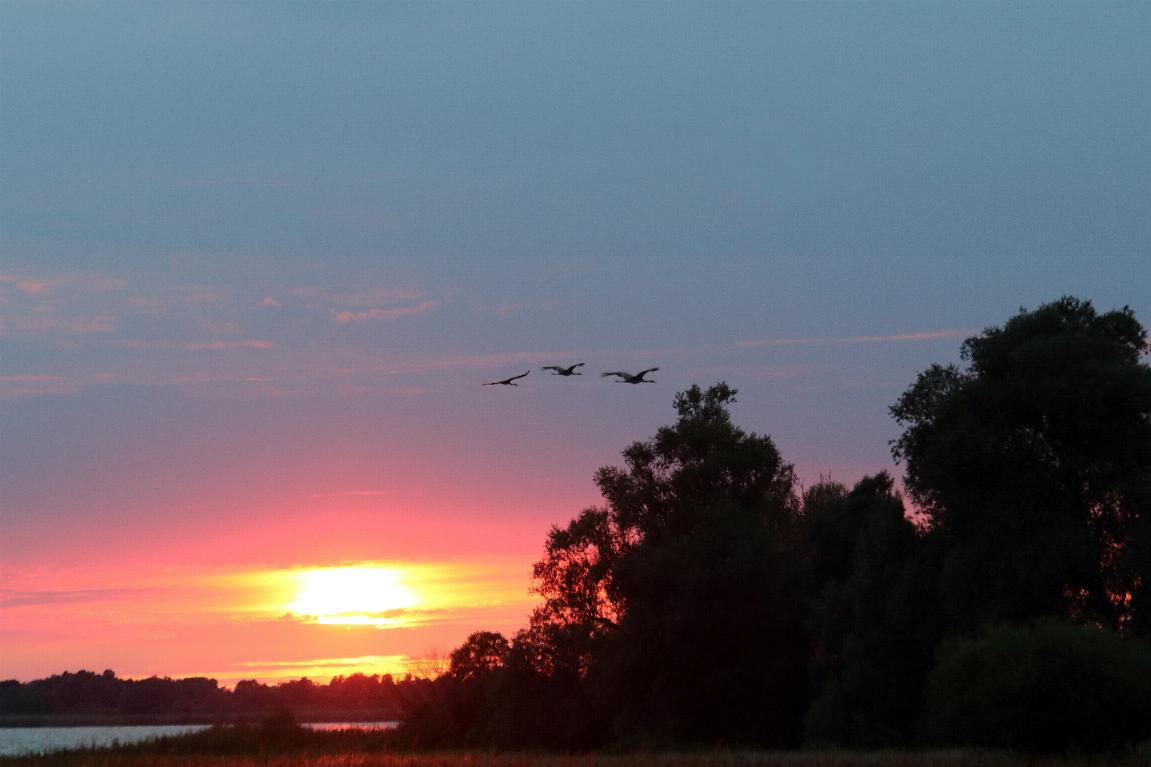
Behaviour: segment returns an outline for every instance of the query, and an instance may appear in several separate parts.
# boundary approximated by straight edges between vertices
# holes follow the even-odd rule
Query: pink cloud
[[[55,375],[31,374],[18,374],[16,375],[8,375],[0,376],[0,383],[15,383],[38,382],[59,382],[65,380],[63,376]]]
[[[376,497],[393,495],[395,490],[352,490],[336,491],[324,493],[313,493],[309,497],[314,499],[325,498],[358,497]]]
[[[181,348],[191,351],[246,349],[269,349],[275,347],[274,343],[266,340],[256,339],[244,339],[246,340],[224,341],[218,341],[199,343],[193,343],[183,344]]]
[[[117,318],[111,314],[85,317],[66,317],[34,316],[5,319],[0,318],[0,336],[32,335],[52,333],[62,333],[71,335],[113,332],[116,328]]]
[[[377,307],[361,311],[332,311],[332,316],[337,322],[344,323],[392,319],[403,316],[414,316],[436,309],[441,305],[441,301],[429,300],[413,306],[386,308]]]
[[[16,283],[16,287],[26,294],[43,294],[48,293],[52,286],[48,281],[22,281]]]
[[[149,350],[214,351],[218,350],[251,349],[263,350],[276,347],[273,342],[261,339],[223,340],[203,342],[190,342],[184,343],[151,341],[135,339],[110,340],[105,344],[119,348]]]
[[[0,376],[0,399],[10,399],[30,397],[72,394],[79,390],[78,386],[64,376],[45,374],[17,374],[13,375]]]
[[[393,288],[374,288],[366,290],[343,293],[333,296],[333,302],[345,306],[371,307],[383,304],[404,301],[414,301],[424,298],[426,294],[416,291]]]
[[[52,292],[61,287],[77,287],[84,290],[99,291],[101,292],[124,289],[128,284],[126,280],[96,275],[67,275],[49,278],[28,278],[10,274],[0,275],[0,282],[11,283],[18,289],[28,295],[45,295]]]
[[[929,341],[943,339],[966,338],[977,332],[970,329],[942,329],[944,330],[927,331],[886,335],[873,335],[848,337],[812,338],[783,338],[741,341],[737,345],[748,348],[775,346],[838,344],[896,343],[903,342]]]

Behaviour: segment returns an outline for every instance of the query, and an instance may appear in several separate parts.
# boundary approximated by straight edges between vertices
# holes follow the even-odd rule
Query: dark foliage
[[[1086,301],[1065,298],[1014,317],[1001,328],[991,328],[964,343],[962,351],[969,368],[932,366],[900,399],[891,412],[906,430],[893,444],[894,457],[907,463],[907,488],[927,515],[933,534],[947,542],[940,577],[940,597],[948,607],[948,629],[969,634],[990,621],[1016,621],[1057,614],[1077,622],[1094,621],[1141,636],[1151,636],[1151,481],[1151,369],[1144,361],[1147,334],[1128,309],[1100,314]]]
[[[817,590],[812,603],[810,620],[815,639],[810,659],[814,698],[806,718],[807,741],[871,747],[906,744],[912,734],[909,726],[917,720],[921,691],[932,652],[930,573],[925,572],[924,544],[904,514],[903,503],[886,473],[861,480],[849,493],[842,486],[818,485],[806,493],[804,520],[813,571],[812,584]]]
[[[1151,737],[1151,644],[1141,640],[1124,638],[1104,630],[1043,621],[1032,627],[998,626],[971,640],[946,642],[930,678],[927,719],[930,738],[937,743],[1011,748],[1040,753],[1113,751]]]

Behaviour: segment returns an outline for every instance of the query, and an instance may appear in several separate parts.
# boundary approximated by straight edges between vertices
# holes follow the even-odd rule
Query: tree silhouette
[[[508,640],[500,633],[488,631],[473,632],[462,645],[451,653],[448,675],[461,682],[470,682],[475,681],[501,667],[509,649]]]
[[[813,593],[810,619],[814,641],[810,664],[815,695],[807,715],[806,737],[810,742],[872,747],[908,742],[918,713],[919,700],[934,647],[934,633],[930,618],[934,601],[932,572],[925,570],[924,543],[905,516],[903,503],[890,476],[882,473],[860,480],[850,492],[835,483],[820,483],[805,493],[803,525]]]
[[[891,409],[905,431],[892,445],[895,458],[907,464],[907,487],[947,550],[941,565],[941,596],[954,630],[970,632],[989,621],[1062,615],[1078,621],[1096,621],[1146,637],[1151,631],[1151,519],[1151,369],[1144,361],[1146,333],[1129,308],[1098,314],[1088,301],[1067,297],[1019,315],[964,342],[961,353],[969,367],[934,366],[924,372]]]
[[[769,437],[746,433],[732,423],[729,412],[737,392],[722,382],[705,390],[695,386],[675,396],[677,421],[647,441],[634,443],[623,452],[625,467],[602,467],[594,477],[607,506],[585,510],[565,528],[554,527],[548,536],[545,558],[535,566],[536,587],[545,602],[531,620],[537,634],[564,639],[559,665],[581,674],[617,736],[660,742],[721,740],[783,744],[796,741],[803,707],[806,641],[795,587],[798,575],[787,552],[796,541],[798,504],[792,467],[785,463]]]

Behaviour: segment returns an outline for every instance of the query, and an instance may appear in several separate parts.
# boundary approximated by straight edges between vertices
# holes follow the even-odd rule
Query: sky
[[[26,680],[82,668],[130,677],[208,675],[224,681],[427,671],[475,630],[516,631],[533,608],[530,573],[550,528],[601,502],[592,473],[673,420],[675,392],[724,380],[740,391],[732,418],[746,430],[770,436],[807,486],[826,476],[847,484],[893,465],[888,444],[899,432],[887,409],[929,364],[957,362],[962,339],[1068,293],[1151,321],[1151,6],[1141,2],[324,2],[0,2],[0,677]],[[599,373],[654,368],[654,384],[624,385]],[[541,366],[579,362],[583,376],[551,377]],[[481,385],[530,370],[516,387]]]

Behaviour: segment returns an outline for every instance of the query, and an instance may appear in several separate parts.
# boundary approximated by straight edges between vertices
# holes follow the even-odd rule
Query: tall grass
[[[887,751],[865,752],[826,751],[810,752],[746,752],[724,751],[668,754],[662,753],[558,755],[551,754],[466,752],[434,753],[391,753],[375,751],[317,752],[312,751],[221,755],[188,753],[176,754],[114,748],[61,753],[41,756],[0,758],[0,767],[53,767],[1024,767],[1073,767],[1104,764],[1099,760],[1055,759],[1035,760],[1000,752],[952,751]],[[1146,764],[1138,755],[1127,759],[1105,763],[1128,765]]]

